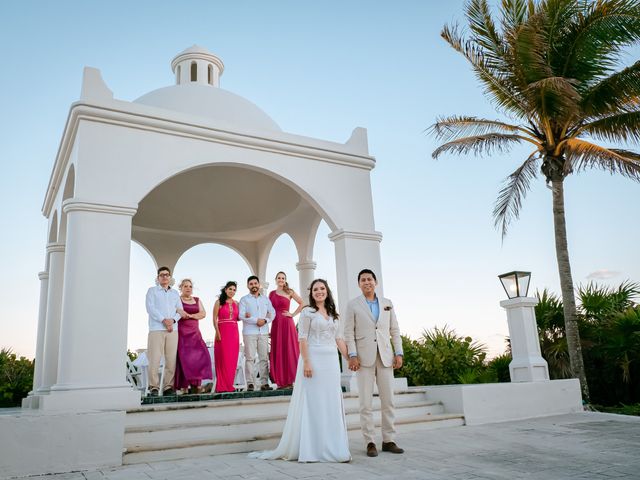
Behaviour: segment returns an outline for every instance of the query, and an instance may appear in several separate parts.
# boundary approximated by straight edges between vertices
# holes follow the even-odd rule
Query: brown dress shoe
[[[254,391],[254,385],[252,384],[248,384],[247,387],[247,391]]]
[[[395,442],[383,442],[382,445],[382,451],[386,452],[390,452],[396,454],[400,454],[404,453],[404,450],[396,445]]]
[[[371,442],[367,444],[366,452],[367,456],[372,457],[376,457],[378,456],[378,452],[375,443]]]

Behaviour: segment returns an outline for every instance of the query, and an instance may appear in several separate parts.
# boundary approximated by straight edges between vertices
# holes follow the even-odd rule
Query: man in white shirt
[[[250,293],[241,298],[239,305],[239,316],[243,323],[243,336],[245,360],[245,372],[248,392],[256,389],[269,390],[268,371],[268,349],[269,329],[268,325],[275,317],[275,311],[269,299],[260,293],[261,286],[258,276],[250,276],[247,280],[247,286]],[[255,368],[255,360],[256,350],[258,354],[259,373],[261,386],[257,382]]]
[[[163,395],[171,395],[175,393],[173,386],[178,342],[177,321],[181,318],[183,313],[181,300],[177,290],[171,288],[171,272],[167,266],[158,268],[157,285],[148,289],[146,296],[146,309],[149,316],[149,329],[147,355],[149,364],[148,371],[149,394],[156,397],[159,393],[159,367],[161,356],[165,356],[163,386]]]

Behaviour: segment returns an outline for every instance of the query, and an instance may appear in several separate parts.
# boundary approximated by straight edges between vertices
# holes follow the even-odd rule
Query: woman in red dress
[[[296,376],[299,353],[298,333],[295,326],[293,318],[305,307],[303,301],[299,295],[289,287],[285,272],[278,272],[276,279],[277,289],[270,292],[269,298],[276,312],[276,316],[272,323],[271,330],[270,371],[272,379],[280,389],[291,388]],[[290,310],[291,298],[298,303],[298,307],[292,314]]]
[[[238,361],[239,347],[238,317],[239,313],[238,303],[233,300],[237,287],[236,282],[229,281],[221,291],[219,298],[214,305],[213,320],[215,330],[214,359],[216,374],[216,392],[235,392],[234,381]]]
[[[192,297],[193,285],[191,279],[185,279],[180,282],[179,288],[181,293],[182,308],[187,315],[182,317],[178,323],[178,343],[175,378],[175,389],[184,389],[189,387],[192,393],[200,393],[202,379],[212,379],[212,368],[209,352],[199,329],[199,321],[207,316],[199,297]]]

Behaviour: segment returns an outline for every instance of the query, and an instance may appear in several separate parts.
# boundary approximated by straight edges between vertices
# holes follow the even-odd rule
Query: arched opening
[[[174,276],[177,287],[181,279],[190,277],[194,286],[193,295],[200,298],[207,313],[207,317],[200,322],[200,330],[205,341],[214,341],[214,332],[212,318],[213,307],[222,287],[230,280],[237,282],[238,286],[235,298],[238,302],[240,298],[248,293],[246,286],[246,278],[252,274],[250,267],[242,256],[231,248],[223,245],[211,243],[203,243],[195,246],[184,252],[178,261],[174,270]]]
[[[197,63],[194,61],[192,61],[190,67],[190,81],[192,82],[196,82],[197,80]]]
[[[48,242],[49,244],[56,243],[58,238],[58,215],[57,210],[53,212],[53,216],[50,225],[48,238]]]
[[[181,82],[181,67],[179,64],[176,69],[176,84],[178,84],[178,86]]]
[[[213,85],[213,67],[212,65],[208,65],[208,81],[209,85]]]
[[[75,169],[73,163],[69,168],[65,182],[63,192],[62,204],[66,200],[74,197],[75,185]],[[66,243],[67,214],[62,211],[60,218],[61,219],[59,233],[58,238],[60,243]]]
[[[275,279],[276,275],[279,271],[285,272],[289,286],[299,293],[300,292],[299,277],[296,267],[298,260],[298,256],[296,247],[291,237],[288,234],[284,233],[277,238],[272,247],[269,254],[266,271],[266,278],[263,280],[269,283],[268,291],[275,290],[277,287]]]
[[[237,299],[247,293],[246,278],[254,272],[259,275],[263,272],[261,280],[269,282],[269,290],[275,289],[275,274],[281,270],[286,272],[291,286],[305,299],[308,295],[299,284],[299,273],[296,267],[299,257],[298,248],[288,232],[295,225],[306,224],[305,219],[315,219],[319,213],[298,190],[278,178],[256,169],[226,164],[215,164],[184,171],[169,178],[154,188],[139,202],[137,212],[133,219],[132,237],[148,250],[141,256],[146,257],[147,271],[144,277],[132,278],[130,288],[130,319],[137,327],[130,326],[129,348],[145,348],[147,319],[144,307],[144,297],[148,288],[154,284],[156,266],[148,261],[150,251],[158,262],[173,266],[176,285],[185,276],[193,280],[194,295],[200,297],[207,312],[207,320],[200,324],[204,340],[213,340],[212,309],[221,287],[230,279],[238,283]],[[320,252],[330,252],[326,256],[314,257],[322,274],[330,283],[337,297],[336,273],[328,270],[335,267],[332,244],[327,238],[330,228],[323,222],[319,231],[324,241],[318,243]],[[132,252],[132,266],[135,260],[144,250],[135,243]],[[180,192],[178,201],[174,192]]]
[[[146,349],[147,344],[148,324],[148,317],[145,305],[145,297],[148,288],[154,285],[157,267],[154,259],[150,253],[140,244],[132,240],[131,245],[129,279],[129,301],[127,335],[127,345],[130,350],[135,351],[138,349]]]

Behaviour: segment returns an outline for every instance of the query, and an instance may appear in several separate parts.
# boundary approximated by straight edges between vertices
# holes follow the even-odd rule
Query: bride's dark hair
[[[322,283],[325,287],[327,292],[327,296],[324,302],[324,305],[328,315],[332,317],[334,320],[338,320],[339,317],[331,291],[328,284],[326,280],[322,279],[314,279],[309,288],[309,306],[315,310],[318,310],[316,302],[313,296],[313,288],[316,283]]]

